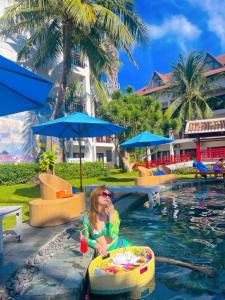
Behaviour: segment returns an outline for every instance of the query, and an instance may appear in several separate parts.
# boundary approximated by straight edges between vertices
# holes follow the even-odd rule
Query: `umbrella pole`
[[[82,181],[82,165],[81,150],[81,139],[79,136],[79,150],[80,164],[80,192],[84,191],[83,190]]]

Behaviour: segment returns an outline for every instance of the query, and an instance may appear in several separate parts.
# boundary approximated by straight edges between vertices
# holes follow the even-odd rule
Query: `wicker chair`
[[[40,227],[54,226],[68,222],[72,219],[79,216],[85,209],[85,197],[83,193],[72,194],[72,187],[69,183],[57,176],[49,174],[44,173],[39,175],[40,187],[41,195],[41,199],[36,199],[30,202],[29,205],[30,225]],[[71,196],[64,198],[57,198],[57,192],[66,190],[68,194],[71,194]]]

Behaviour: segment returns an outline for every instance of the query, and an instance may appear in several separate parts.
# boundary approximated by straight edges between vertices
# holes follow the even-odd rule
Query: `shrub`
[[[0,185],[12,185],[16,184],[25,183],[31,181],[32,177],[38,173],[38,164],[30,163],[21,163],[19,164],[0,164]]]
[[[38,164],[32,163],[21,163],[19,164],[0,164],[0,185],[11,185],[30,182],[33,176],[37,175],[39,172],[39,168]],[[69,163],[56,163],[55,166],[55,174],[60,177],[66,180],[74,179],[79,178],[79,164]],[[92,177],[105,176],[108,174],[109,170],[106,165],[100,162],[88,162],[83,164],[83,177]]]
[[[55,174],[60,177],[64,178],[66,180],[74,179],[79,178],[79,164],[73,163],[57,163],[55,166]],[[109,170],[107,166],[101,162],[87,162],[82,164],[83,177],[92,177],[105,176],[108,174]]]
[[[172,171],[174,172],[172,173],[185,175],[190,174],[194,174],[195,172],[195,168],[191,167],[185,167]]]

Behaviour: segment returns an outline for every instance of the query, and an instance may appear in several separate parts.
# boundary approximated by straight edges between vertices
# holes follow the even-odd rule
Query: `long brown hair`
[[[103,191],[107,190],[107,187],[105,186],[101,186],[99,187],[98,187],[93,190],[92,191],[90,195],[90,206],[89,215],[88,213],[90,223],[94,229],[98,229],[96,228],[97,222],[97,214],[99,213],[98,208],[98,197]]]

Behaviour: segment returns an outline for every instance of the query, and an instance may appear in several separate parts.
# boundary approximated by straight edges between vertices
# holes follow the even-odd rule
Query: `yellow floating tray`
[[[109,252],[109,258],[104,258],[100,255],[93,260],[90,265],[88,270],[90,283],[91,293],[96,294],[116,294],[128,292],[132,291],[132,290],[145,285],[154,279],[155,269],[155,259],[153,251],[149,247],[145,246],[135,246],[129,247],[116,249]],[[142,248],[146,248],[150,251],[152,256],[151,260],[137,267],[133,270],[115,273],[98,274],[94,273],[96,268],[100,268],[104,265],[110,262],[112,256],[118,253],[124,253],[124,251],[138,252],[142,250]]]

